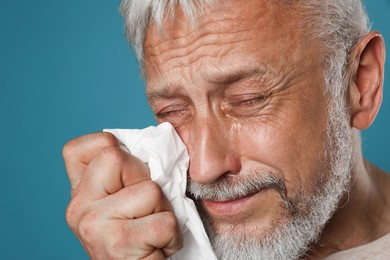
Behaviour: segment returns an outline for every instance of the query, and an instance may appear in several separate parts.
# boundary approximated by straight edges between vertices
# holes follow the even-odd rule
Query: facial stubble
[[[233,183],[228,177],[222,178],[215,183],[203,185],[194,183],[189,180],[188,193],[197,200],[221,200],[238,198],[265,189],[274,189],[280,196],[281,201],[280,205],[284,210],[285,214],[279,214],[268,228],[253,225],[249,227],[244,223],[233,225],[215,230],[213,221],[201,204],[197,203],[205,227],[218,259],[297,259],[308,251],[313,243],[318,240],[325,225],[336,210],[339,203],[348,186],[350,174],[352,147],[352,137],[348,116],[343,109],[338,109],[344,105],[339,103],[335,105],[330,105],[328,121],[326,132],[326,146],[321,155],[326,166],[324,172],[316,173],[317,179],[311,192],[303,190],[293,198],[288,197],[285,181],[272,172],[261,169],[253,169],[251,174],[245,177],[237,178]]]

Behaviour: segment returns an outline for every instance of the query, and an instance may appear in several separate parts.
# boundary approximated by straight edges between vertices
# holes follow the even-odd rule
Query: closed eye
[[[177,109],[175,110],[169,110],[160,112],[156,114],[156,117],[160,119],[164,119],[169,117],[172,116],[179,116],[183,114],[185,110],[181,109]]]
[[[156,112],[155,113],[156,118],[160,121],[167,121],[174,125],[180,124],[188,118],[190,117],[190,113],[189,104],[185,102],[179,102],[177,103],[171,104],[164,107]]]
[[[226,96],[224,105],[223,110],[228,114],[234,117],[246,117],[257,116],[263,109],[269,96],[269,93],[265,93],[254,93],[235,95]]]
[[[233,106],[250,106],[259,104],[263,102],[266,98],[266,96],[259,96],[251,98],[235,102],[232,103]]]
[[[269,96],[262,93],[255,93],[251,94],[245,94],[241,95],[227,96],[226,99],[230,106],[251,106],[259,104],[265,101],[265,99]]]

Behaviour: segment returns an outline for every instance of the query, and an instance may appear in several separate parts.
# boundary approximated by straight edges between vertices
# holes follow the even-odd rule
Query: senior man
[[[193,197],[201,214],[214,249],[219,259],[316,259],[328,257],[334,259],[386,258],[389,254],[390,234],[390,176],[363,159],[358,131],[369,127],[378,112],[382,98],[385,51],[384,42],[379,32],[370,32],[366,15],[360,0],[307,0],[303,1],[277,0],[231,0],[163,1],[123,0],[122,7],[127,33],[139,59],[145,79],[148,101],[159,122],[170,121],[186,145],[190,156],[188,195]],[[72,188],[72,198],[67,210],[67,221],[92,259],[162,259],[177,252],[182,247],[182,237],[170,204],[149,176],[148,168],[137,159],[121,150],[116,139],[108,133],[95,133],[72,140],[64,148],[64,157]]]

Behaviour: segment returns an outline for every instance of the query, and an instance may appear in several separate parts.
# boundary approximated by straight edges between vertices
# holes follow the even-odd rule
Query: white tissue
[[[141,130],[117,129],[107,129],[103,131],[113,133],[117,138],[128,150],[133,155],[149,165],[151,175],[151,179],[156,182],[161,186],[164,193],[172,205],[184,236],[184,246],[179,252],[169,258],[172,260],[212,260],[217,259],[213,251],[198,213],[192,200],[185,196],[189,158],[186,148],[171,124],[167,123],[163,123],[156,127],[152,126]]]

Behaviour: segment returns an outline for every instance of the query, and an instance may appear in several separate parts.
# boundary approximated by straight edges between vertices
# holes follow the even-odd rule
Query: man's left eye
[[[229,104],[233,107],[244,107],[248,106],[248,107],[260,104],[264,102],[267,97],[267,95],[258,93],[253,93],[255,94],[250,94],[240,95],[229,97],[227,99]]]
[[[224,108],[225,112],[235,117],[248,117],[257,115],[264,107],[267,99],[269,95],[262,93],[252,93],[248,94],[244,94],[231,96],[226,97],[226,102]]]
[[[256,96],[258,97],[254,97],[238,101],[233,104],[233,105],[246,106],[250,106],[259,104],[263,102],[266,98],[266,96]]]

